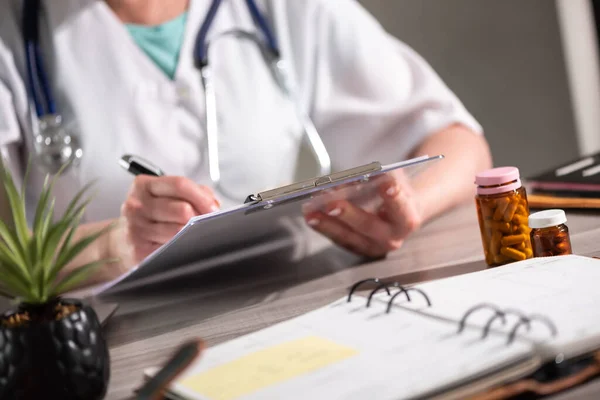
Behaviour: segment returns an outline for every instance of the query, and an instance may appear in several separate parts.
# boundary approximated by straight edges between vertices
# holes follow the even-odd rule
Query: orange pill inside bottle
[[[475,182],[477,186],[475,200],[479,223],[481,237],[486,263],[490,266],[500,266],[511,262],[525,260],[533,257],[533,250],[531,245],[530,234],[531,230],[528,224],[529,210],[526,191],[521,182],[519,170],[515,167],[501,167],[483,171],[475,176]]]
[[[570,238],[569,230],[566,224],[567,220],[565,212],[559,209],[550,209],[535,213],[530,215],[528,224],[532,229],[530,235],[530,239],[533,247],[534,257],[558,256],[563,255],[572,254],[572,248]]]

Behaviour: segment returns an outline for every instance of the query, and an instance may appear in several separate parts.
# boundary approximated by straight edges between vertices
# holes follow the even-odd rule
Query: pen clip
[[[355,177],[364,175],[379,171],[383,168],[380,162],[373,162],[368,164],[338,172],[303,181],[250,195],[246,198],[245,203],[250,203],[267,201],[276,199],[288,195],[304,191],[313,188],[341,181]]]

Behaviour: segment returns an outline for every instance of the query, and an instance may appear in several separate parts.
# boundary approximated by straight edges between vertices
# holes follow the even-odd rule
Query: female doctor
[[[119,221],[118,227],[87,250],[74,264],[115,256],[123,261],[106,266],[96,279],[112,279],[167,241],[193,216],[243,202],[245,196],[262,188],[271,188],[294,181],[298,157],[303,142],[319,172],[347,168],[372,161],[393,162],[423,154],[445,154],[445,160],[434,165],[413,182],[400,178],[381,187],[384,205],[379,213],[371,214],[345,203],[332,204],[329,212],[306,216],[308,224],[337,244],[364,257],[380,257],[400,247],[405,238],[432,217],[470,198],[473,174],[490,165],[490,154],[480,126],[427,63],[406,45],[389,36],[355,0],[67,0],[58,1],[10,0],[0,2],[0,145],[4,165],[21,178],[29,158],[35,163],[27,182],[28,210],[31,214],[45,175],[57,169],[62,158],[72,161],[56,184],[56,207],[59,214],[82,186],[96,179],[97,198],[89,206],[79,235]],[[125,154],[138,155],[163,169],[165,176],[130,175],[117,162]]]

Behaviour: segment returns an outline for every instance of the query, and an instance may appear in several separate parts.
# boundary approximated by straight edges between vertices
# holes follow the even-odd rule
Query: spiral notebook
[[[335,399],[404,399],[427,398],[462,399],[527,376],[551,365],[559,369],[600,348],[600,290],[600,260],[574,255],[531,259],[501,267],[408,287],[375,279],[357,282],[344,297],[322,308],[262,330],[207,349],[167,390],[171,398],[200,400],[303,399],[312,398]],[[370,290],[359,290],[370,282]],[[149,369],[145,374],[150,377],[155,370]]]

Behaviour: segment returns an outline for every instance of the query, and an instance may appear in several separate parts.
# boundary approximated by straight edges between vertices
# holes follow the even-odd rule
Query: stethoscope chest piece
[[[29,92],[35,106],[35,113],[36,119],[34,128],[33,145],[33,156],[35,164],[47,174],[54,174],[78,164],[83,155],[79,137],[76,133],[66,127],[54,100],[47,74],[44,68],[42,53],[40,49],[39,14],[41,5],[39,0],[23,0],[23,11],[22,32],[24,40],[24,46]]]
[[[39,129],[37,133],[34,137],[34,152],[36,164],[48,173],[55,174],[68,165],[70,167],[78,164],[83,155],[83,151],[77,135],[73,135],[65,128],[61,115],[49,114],[39,119]]]

